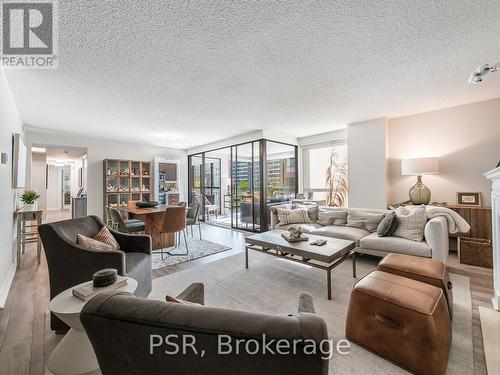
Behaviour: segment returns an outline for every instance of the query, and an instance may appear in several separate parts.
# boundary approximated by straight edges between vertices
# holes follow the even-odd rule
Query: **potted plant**
[[[36,200],[41,196],[34,191],[26,191],[20,196],[21,201],[25,204],[24,208],[29,209],[36,210],[37,208]]]

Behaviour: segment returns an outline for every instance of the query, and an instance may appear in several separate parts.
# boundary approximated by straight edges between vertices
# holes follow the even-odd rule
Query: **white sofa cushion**
[[[312,223],[308,224],[293,224],[279,225],[281,224],[276,225],[275,229],[284,230],[289,230],[287,229],[291,226],[300,225],[301,229],[302,229],[303,233],[311,234],[312,232],[318,228],[321,228],[321,225],[315,223]]]
[[[427,222],[426,208],[424,204],[415,209],[411,210],[411,211],[403,207],[399,207],[395,212],[398,220],[398,225],[393,235],[394,236],[399,237],[410,240],[417,241],[422,241],[424,238],[424,229]]]
[[[309,233],[316,235],[336,238],[354,241],[358,241],[362,238],[370,234],[367,230],[356,228],[344,226],[328,226],[320,227]]]
[[[394,253],[399,253],[424,257],[432,257],[432,250],[425,240],[419,242],[397,237],[389,236],[391,237],[378,237],[377,233],[371,233],[371,234],[359,240],[360,247],[364,249],[377,250]]]
[[[323,226],[334,225],[345,225],[347,221],[347,209],[340,209],[338,208],[334,209],[330,209],[322,207],[318,209],[318,217],[317,222]]]
[[[368,230],[370,232],[375,232],[378,226],[383,219],[385,215],[382,213],[374,213],[362,210],[357,209],[353,209],[348,211],[347,220],[347,226],[362,229]]]

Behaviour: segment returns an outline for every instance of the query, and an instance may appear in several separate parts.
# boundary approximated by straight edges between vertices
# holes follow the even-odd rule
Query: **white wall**
[[[31,178],[31,188],[39,194],[38,205],[39,209],[45,210],[47,207],[47,201],[46,178],[46,153],[33,153],[31,158],[32,162],[31,171],[32,169]]]
[[[26,132],[27,144],[29,147],[33,143],[51,146],[62,146],[87,147],[87,174],[88,214],[102,217],[103,207],[103,160],[109,158],[151,161],[157,156],[165,159],[176,160],[180,160],[180,177],[181,185],[180,190],[181,200],[187,198],[187,153],[183,150],[149,146],[132,143],[114,142],[102,139],[81,137],[70,134],[57,133],[31,128],[27,128]],[[139,126],[137,131],[141,131]]]
[[[431,201],[445,202],[456,204],[456,192],[482,192],[483,204],[486,208],[491,206],[491,183],[482,175],[496,166],[500,159],[500,98],[492,100],[458,106],[389,120],[388,131],[389,136],[390,178],[391,203],[403,201],[408,199],[408,190],[415,182],[415,177],[409,176],[401,176],[400,159],[420,157],[440,157],[440,175],[423,176],[423,181],[430,189],[432,193]]]
[[[14,212],[18,206],[18,191],[12,188],[12,137],[13,133],[23,133],[20,118],[3,71],[0,67],[0,152],[8,154],[9,161],[7,165],[0,164],[0,270],[0,308],[3,308],[15,271],[15,265],[16,231],[14,221]]]
[[[53,165],[48,165],[47,202],[46,210],[57,210],[62,209],[62,167],[57,167]]]
[[[376,119],[348,125],[347,131],[348,139],[349,194],[349,207],[377,208],[386,208],[388,195],[387,175],[388,171],[387,148],[387,138],[386,133],[387,123],[385,118]]]

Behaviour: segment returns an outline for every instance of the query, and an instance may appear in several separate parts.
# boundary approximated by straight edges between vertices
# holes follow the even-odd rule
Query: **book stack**
[[[100,293],[117,289],[126,285],[128,282],[127,278],[122,276],[118,276],[117,280],[114,284],[104,287],[96,287],[93,285],[93,281],[90,281],[77,287],[73,288],[72,292],[74,296],[80,299],[85,302],[89,301],[91,299]]]

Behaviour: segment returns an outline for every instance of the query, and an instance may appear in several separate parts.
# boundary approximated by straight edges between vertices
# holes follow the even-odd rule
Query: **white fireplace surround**
[[[499,167],[490,171],[485,174],[486,178],[492,181],[492,214],[493,248],[493,267],[494,289],[494,296],[492,300],[495,310],[500,310],[500,167]]]

